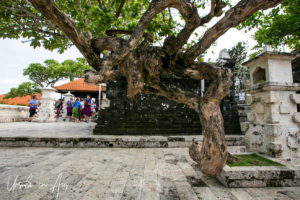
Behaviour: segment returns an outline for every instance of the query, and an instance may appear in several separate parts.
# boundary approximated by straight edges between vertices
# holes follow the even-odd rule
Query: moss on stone
[[[285,166],[281,164],[265,158],[258,155],[254,153],[252,154],[238,155],[234,155],[237,159],[238,157],[238,162],[234,163],[227,164],[231,167],[248,166]]]

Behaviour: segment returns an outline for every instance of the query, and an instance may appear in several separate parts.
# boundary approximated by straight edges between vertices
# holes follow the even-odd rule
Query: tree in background
[[[4,99],[19,97],[27,96],[28,95],[32,95],[37,93],[41,94],[41,91],[38,84],[30,82],[23,82],[16,88],[11,88],[9,92],[4,96]]]
[[[246,60],[248,53],[248,48],[247,43],[243,42],[239,42],[228,51],[230,56],[234,61],[235,65],[233,69],[234,83],[234,88],[235,94],[236,96],[245,95],[245,91],[247,86],[248,81],[250,78],[250,73],[248,68],[244,66],[242,66],[242,63]],[[238,99],[240,102],[240,98]]]
[[[266,13],[262,11],[257,12],[247,20],[242,23],[239,27],[239,29],[245,28],[248,30],[255,28],[258,30],[255,33],[254,37],[258,43],[257,48],[261,47],[265,44],[273,46],[274,48],[278,48],[282,45],[286,45],[293,50],[300,49],[300,0],[284,0],[280,6],[273,8],[270,12]]]
[[[51,85],[53,87],[56,82],[61,80],[68,79],[72,81],[75,78],[84,77],[84,70],[93,70],[93,68],[89,66],[84,58],[77,58],[76,61],[72,60],[66,60],[61,63],[53,59],[49,59],[44,61],[44,65],[39,63],[31,63],[28,67],[24,69],[23,76],[29,76],[29,79],[33,82],[25,82],[21,84],[16,88],[11,88],[9,92],[5,95],[5,99],[9,98],[20,97],[37,93],[41,93],[41,88],[46,87]]]
[[[233,7],[228,6],[231,0],[151,0],[137,0],[133,1],[119,0],[68,0],[44,0],[6,0],[1,2],[0,38],[13,38],[24,37],[29,39],[32,46],[43,46],[49,50],[58,49],[62,52],[72,44],[76,46],[89,63],[96,71],[86,71],[84,80],[94,83],[107,82],[121,76],[127,77],[127,94],[130,99],[141,93],[158,95],[163,96],[178,103],[183,103],[198,113],[204,138],[202,147],[193,143],[190,149],[190,155],[197,163],[202,172],[210,176],[216,176],[220,173],[226,162],[228,157],[227,147],[224,134],[223,120],[220,108],[220,103],[230,89],[232,73],[230,69],[203,62],[194,61],[203,53],[220,37],[230,29],[235,27],[242,22],[246,20],[259,10],[265,10],[279,5],[283,0],[241,0]],[[203,97],[196,93],[177,87],[169,82],[164,82],[162,78],[165,74],[182,79],[212,80]],[[201,27],[207,29],[204,34],[197,37],[198,41],[192,44],[188,42],[196,29]],[[218,21],[211,27],[206,26],[211,20],[220,16]],[[174,20],[175,13],[177,17],[180,22]]]
[[[27,68],[24,69],[23,75],[25,76],[29,76],[29,79],[40,86],[41,87],[46,87],[51,85],[53,87],[55,83],[59,81],[64,79],[68,79],[73,80],[74,78],[83,77],[84,75],[84,70],[92,70],[92,68],[87,64],[85,59],[83,58],[77,58],[76,61],[70,60],[66,60],[61,63],[55,60],[51,59],[46,60],[44,61],[44,65],[39,63],[34,63],[30,64]]]

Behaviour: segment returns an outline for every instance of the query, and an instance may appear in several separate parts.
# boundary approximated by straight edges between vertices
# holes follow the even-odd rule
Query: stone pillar
[[[300,89],[300,84],[293,83],[291,61],[296,57],[291,54],[285,53],[275,53],[267,51],[244,63],[250,70],[251,87],[248,91],[247,102],[251,107],[251,111],[248,115],[249,127],[245,134],[246,144],[249,149],[256,152],[262,152],[274,157],[285,158],[300,157],[300,134],[299,130],[300,118],[300,112],[297,112],[297,104],[300,104],[300,95],[295,92]]]
[[[42,93],[41,102],[40,100],[41,105],[38,108],[37,113],[33,120],[31,121],[36,122],[54,122],[56,121],[55,114],[55,96],[56,90],[52,88],[42,88]]]
[[[65,120],[65,118],[67,114],[67,102],[73,97],[75,96],[69,92],[71,91],[67,92],[69,93],[63,94],[64,99],[63,112],[63,116],[62,116]]]

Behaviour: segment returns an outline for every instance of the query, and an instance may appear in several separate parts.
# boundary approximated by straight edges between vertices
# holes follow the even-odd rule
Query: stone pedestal
[[[52,88],[42,88],[42,96],[40,101],[41,105],[38,108],[37,113],[32,121],[35,122],[54,122],[56,121],[55,114],[55,92],[56,90]]]
[[[300,118],[300,112],[297,112],[297,104],[300,104],[300,95],[295,92],[300,89],[300,85],[293,83],[291,62],[295,57],[290,54],[282,53],[264,52],[264,53],[244,64],[249,67],[251,80],[251,87],[247,92],[251,95],[247,97],[247,102],[251,107],[251,113],[248,114],[249,128],[245,134],[246,144],[249,149],[256,152],[262,152],[274,157],[285,158],[300,157],[300,134],[299,130]]]

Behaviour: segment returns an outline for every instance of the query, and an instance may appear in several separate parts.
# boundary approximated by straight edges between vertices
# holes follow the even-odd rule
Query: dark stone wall
[[[292,61],[292,66],[293,78],[293,82],[296,83],[300,83],[300,57],[297,58]]]
[[[300,83],[300,57],[298,57],[292,61],[292,65],[293,81],[295,83]],[[297,112],[300,112],[300,104],[297,104]],[[300,94],[300,91],[295,92],[298,94]],[[297,54],[300,54],[300,50],[296,51],[299,53]]]
[[[201,134],[201,128],[199,118],[196,112],[185,105],[170,101],[163,97],[152,95],[140,95],[134,100],[127,99],[127,84],[125,78],[121,78],[118,80],[107,83],[107,97],[110,101],[110,107],[100,111],[96,126],[94,130],[94,134],[109,135],[181,135],[179,134],[188,135]],[[222,103],[221,107],[225,123],[224,125],[226,134],[241,134],[238,115],[234,100],[227,98]],[[167,77],[167,78],[160,80],[166,84],[171,84],[189,91],[200,93],[201,81],[192,80],[177,79],[173,77]]]
[[[201,133],[201,128],[199,118],[197,114],[194,110],[188,108],[186,105],[167,100],[166,98],[154,95],[140,95],[134,100],[127,99],[127,84],[125,78],[121,78],[118,80],[107,83],[107,97],[110,101],[110,107],[100,111],[98,120],[97,121],[97,125],[94,130],[94,134],[125,135],[163,135],[186,134],[192,135]],[[190,90],[200,89],[200,81],[192,81],[188,84],[184,84],[190,86]],[[174,84],[182,84],[183,80],[167,79]]]

